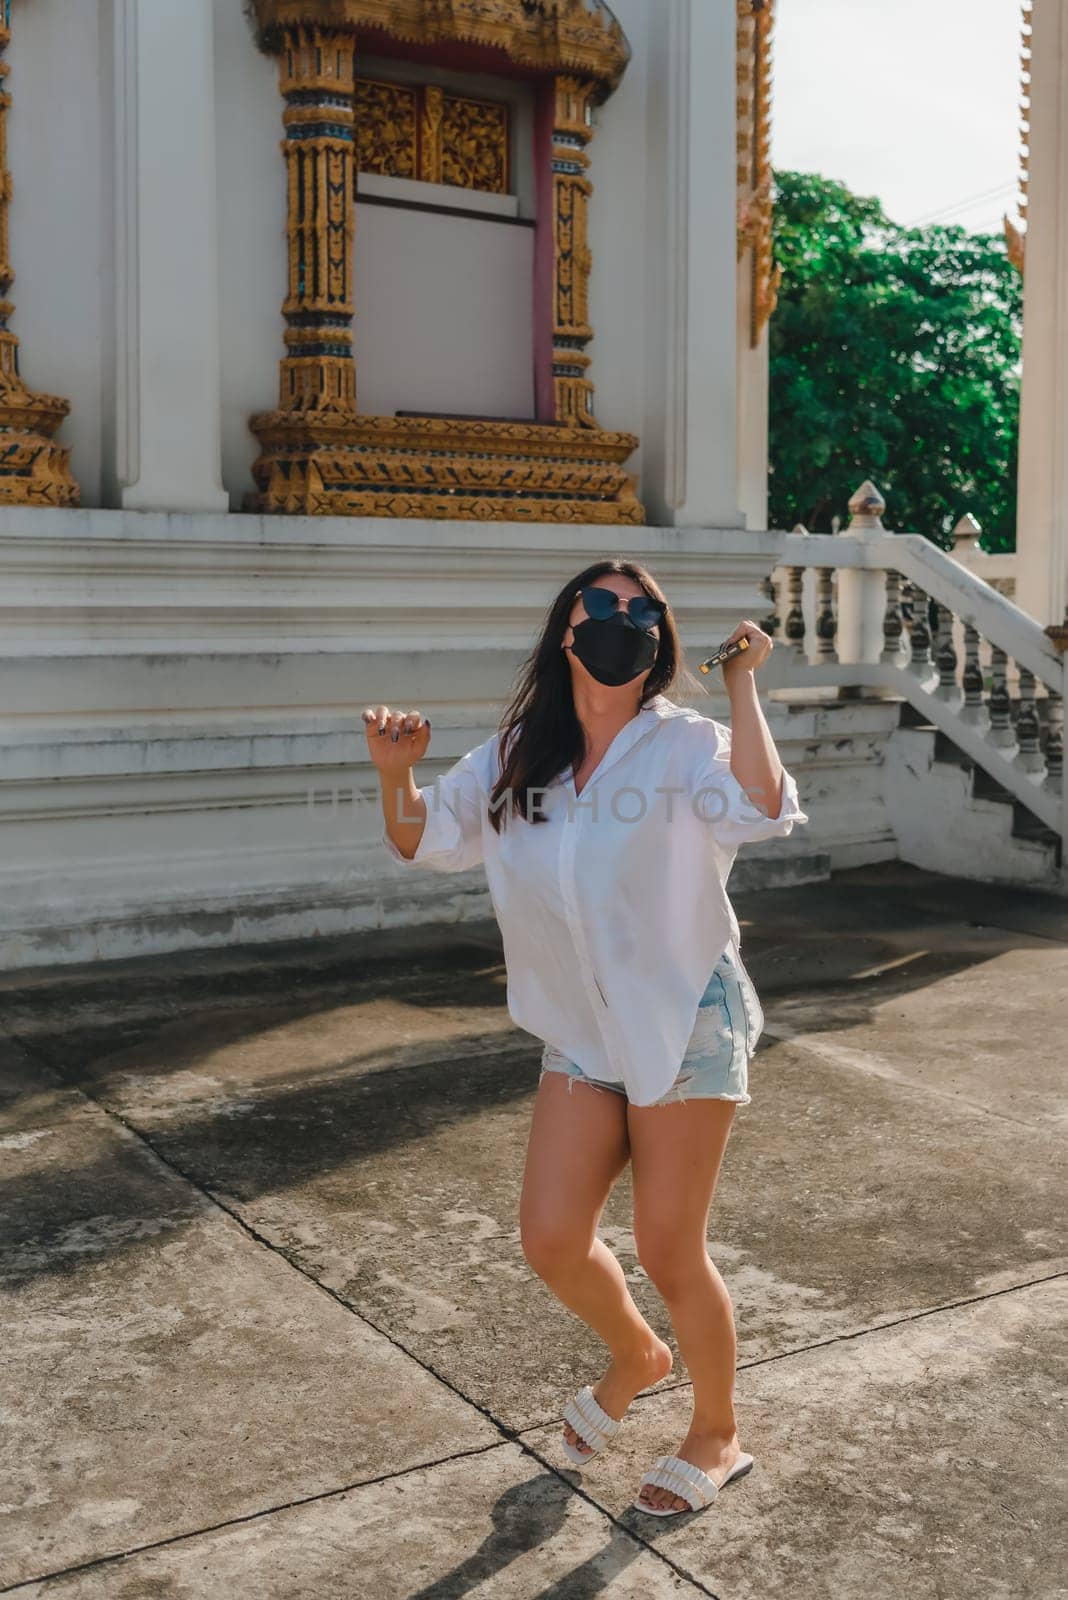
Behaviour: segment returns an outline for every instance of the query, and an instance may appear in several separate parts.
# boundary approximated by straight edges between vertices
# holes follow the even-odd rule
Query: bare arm
[[[755,681],[755,672],[771,653],[774,641],[753,622],[747,618],[735,630],[730,639],[749,636],[750,650],[726,663],[723,670],[731,711],[731,771],[755,807],[773,819],[779,816],[782,806],[783,765],[764,715]]]
[[[379,774],[381,801],[385,827],[390,838],[404,856],[411,860],[417,850],[425,828],[427,807],[415,781],[414,766],[426,752],[430,735],[430,724],[418,711],[392,712],[385,706],[364,709],[363,718],[370,756]]]
[[[390,784],[380,775],[382,808],[387,832],[402,854],[411,859],[417,850],[425,829],[427,809],[425,800],[418,790],[412,769],[408,769],[405,782]]]

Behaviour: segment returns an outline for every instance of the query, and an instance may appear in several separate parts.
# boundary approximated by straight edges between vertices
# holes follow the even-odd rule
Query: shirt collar
[[[684,708],[671,701],[662,693],[656,693],[632,719],[621,728],[583,789],[584,795],[590,783],[599,779],[608,768],[616,763],[656,722],[684,713]],[[560,776],[563,783],[570,781],[574,770],[570,764]]]
[[[688,714],[688,708],[672,701],[662,693],[654,695],[639,714],[639,717],[646,717],[663,719]]]

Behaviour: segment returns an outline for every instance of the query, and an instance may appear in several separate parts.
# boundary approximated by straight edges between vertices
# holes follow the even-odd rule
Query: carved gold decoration
[[[287,325],[283,338],[287,352],[281,363],[279,405],[284,409],[354,412],[355,401],[351,338],[351,258],[353,223],[353,55],[351,38],[341,32],[300,26],[288,33],[279,57],[281,91],[286,103],[282,118],[287,136],[282,145],[287,174],[288,292],[282,308]]]
[[[1029,177],[1030,109],[1033,13],[1032,0],[1025,0],[1022,9],[1020,65],[1021,113],[1018,190],[1016,209],[1020,221],[1017,226],[1006,214],[1003,220],[1004,231],[1009,259],[1022,275],[1025,269],[1026,235]]]
[[[436,86],[428,85],[424,87],[419,152],[419,174],[423,181],[438,183],[442,182],[443,163],[443,132],[444,92]]]
[[[18,374],[18,339],[8,326],[14,307],[7,297],[15,276],[9,260],[9,206],[13,186],[7,163],[7,113],[12,100],[6,89],[8,62],[0,59],[0,504],[30,504],[67,507],[79,505],[80,493],[69,467],[70,449],[56,444],[52,438],[71,409],[67,399],[31,391]],[[10,44],[9,8],[6,2],[0,15],[0,58]]]
[[[253,470],[259,493],[249,499],[248,509],[282,513],[581,523],[642,523],[645,514],[623,464],[639,442],[632,434],[544,425],[446,419],[363,416],[323,427],[320,417],[279,414],[257,420],[263,451]]]
[[[1004,234],[1006,242],[1007,252],[1010,262],[1023,274],[1025,262],[1025,255],[1026,235],[1025,231],[1019,228],[1006,216],[1003,220]]]
[[[507,193],[509,184],[509,111],[506,104],[457,95],[432,85],[402,85],[384,81],[357,79],[355,95],[356,171],[408,178],[486,192]]]
[[[313,21],[326,28],[347,29],[371,50],[384,38],[427,46],[453,42],[482,46],[502,52],[512,63],[547,72],[567,72],[596,80],[603,95],[617,86],[630,56],[624,33],[610,11],[595,0],[316,0],[252,0],[264,48],[275,54],[279,38],[290,28]]]
[[[737,114],[736,121],[738,210],[737,219],[737,254],[739,261],[747,249],[752,252],[750,343],[754,348],[775,308],[782,268],[774,264],[772,252],[772,174],[770,157],[771,47],[775,0],[737,0]]]
[[[441,181],[447,184],[477,191],[506,194],[509,187],[509,118],[507,105],[445,94],[441,123]]]
[[[413,178],[426,176],[419,168],[420,135],[419,130],[419,96],[415,87],[376,80],[357,80],[355,87],[355,160],[357,170],[394,177]]]
[[[592,410],[593,385],[586,375],[591,360],[584,348],[594,335],[588,317],[588,287],[591,259],[587,238],[588,202],[593,189],[587,175],[590,160],[585,150],[592,136],[591,109],[595,84],[566,75],[556,77],[552,159],[554,194],[554,245],[555,249],[553,339],[553,375],[556,421],[582,427],[597,427]]]
[[[592,98],[620,73],[627,55],[621,32],[575,0],[542,0],[531,10],[494,0],[381,0],[255,0],[264,46],[278,54],[284,107],[289,275],[279,408],[250,419],[262,450],[252,469],[257,491],[246,499],[247,508],[259,512],[583,523],[641,523],[645,514],[623,465],[638,443],[633,434],[603,431],[593,421],[583,346],[588,342],[586,208],[590,191],[585,155]],[[599,62],[600,79],[558,76],[553,157],[555,198],[554,371],[558,423],[515,423],[453,418],[360,416],[355,409],[355,375],[351,347],[354,180],[354,38],[367,27],[370,12],[420,19],[430,38],[466,38],[514,49],[518,60],[540,51],[554,62],[582,51]],[[501,182],[502,171],[475,148],[490,122],[459,119],[467,152],[454,168],[449,166],[448,95],[424,95],[419,116],[419,144],[441,151],[441,172]],[[466,31],[479,20],[497,28],[497,41]]]

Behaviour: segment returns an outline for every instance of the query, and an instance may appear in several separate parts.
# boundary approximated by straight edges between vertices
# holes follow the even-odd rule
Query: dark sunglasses
[[[601,586],[586,586],[579,591],[588,617],[594,620],[605,621],[614,615],[620,604],[620,597],[614,590]],[[660,623],[666,613],[666,603],[643,594],[626,599],[626,606],[631,622],[646,632]]]

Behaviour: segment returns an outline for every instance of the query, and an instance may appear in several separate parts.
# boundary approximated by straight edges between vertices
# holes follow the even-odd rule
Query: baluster
[[[914,592],[914,587],[910,579],[903,577],[901,587],[901,611],[906,637],[904,643],[904,648],[907,654],[910,639],[914,610],[913,598]]]
[[[928,613],[928,596],[914,581],[911,585],[911,598],[912,614],[910,670],[924,677],[928,676],[932,667],[931,642]]]
[[[937,633],[935,660],[938,669],[939,681],[935,692],[940,699],[954,702],[960,698],[960,689],[956,678],[957,658],[952,636],[953,614],[949,608],[936,601]]]
[[[788,609],[785,624],[785,636],[787,643],[791,646],[794,659],[803,663],[807,660],[804,644],[805,638],[805,623],[802,605],[802,586],[804,567],[792,566],[788,570]]]
[[[903,642],[904,626],[901,592],[901,574],[890,568],[886,573],[886,607],[883,624],[884,644],[880,659],[884,663],[898,665],[905,647]]]
[[[834,567],[818,567],[817,572],[817,609],[816,616],[817,662],[836,662],[835,639],[837,625],[833,601],[832,579]]]
[[[1045,765],[1040,746],[1041,726],[1035,702],[1035,676],[1031,671],[1018,663],[1019,675],[1019,706],[1016,722],[1016,740],[1018,748],[1014,763],[1026,772],[1041,772]]]
[[[1063,792],[1063,750],[1064,706],[1062,694],[1048,687],[1047,715],[1046,774],[1045,787],[1059,795]]]
[[[980,635],[973,625],[964,623],[965,664],[962,676],[964,703],[961,712],[962,720],[977,725],[983,725],[989,720],[983,701],[984,680],[979,657]]]
[[[778,631],[780,620],[777,614],[778,604],[777,590],[774,575],[770,573],[761,581],[760,590],[771,603],[771,610],[761,623],[762,628],[773,640]]]
[[[1007,653],[995,645],[991,646],[991,661],[992,683],[988,699],[989,725],[986,736],[991,745],[1003,749],[1011,749],[1017,741],[1011,723],[1011,704],[1007,683]]]

